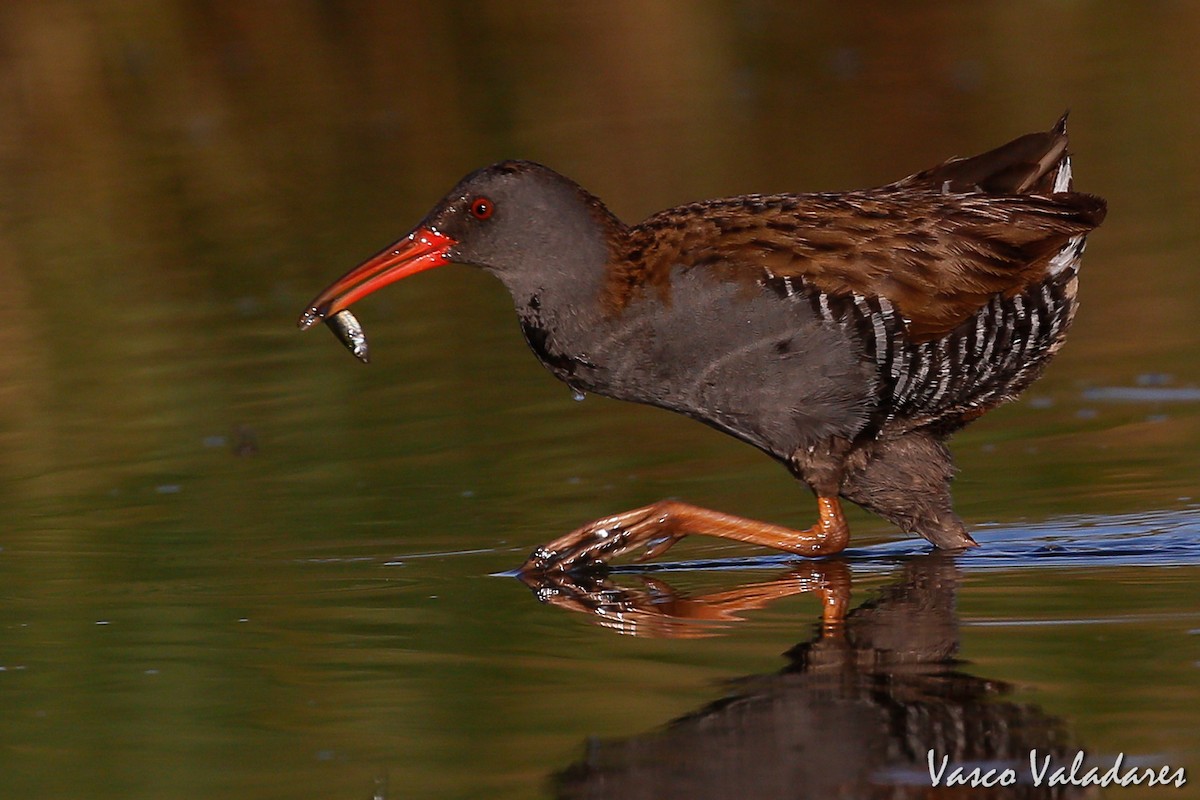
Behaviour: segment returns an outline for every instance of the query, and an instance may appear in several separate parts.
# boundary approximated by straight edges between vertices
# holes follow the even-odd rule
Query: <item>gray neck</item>
[[[504,284],[509,291],[523,325],[550,326],[569,338],[570,329],[584,330],[600,321],[604,313],[603,294],[606,288],[611,240],[620,234],[609,224],[594,225],[590,217],[581,215],[588,224],[561,226],[548,236],[527,256],[528,262],[513,267],[491,270]]]
[[[543,365],[561,380],[576,389],[594,390],[598,376],[597,369],[589,355],[595,342],[613,323],[606,315],[602,296],[606,289],[608,254],[606,243],[597,242],[591,245],[576,248],[567,257],[551,258],[532,269],[495,272],[510,292],[527,343]]]

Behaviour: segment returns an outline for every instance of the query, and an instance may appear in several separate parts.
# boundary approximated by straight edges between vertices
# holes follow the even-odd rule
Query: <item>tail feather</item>
[[[900,181],[899,186],[933,186],[956,192],[977,192],[1000,195],[1060,193],[1071,190],[1071,173],[1066,125],[1067,117],[1065,113],[1050,131],[1027,134],[989,151],[972,157],[952,159]]]

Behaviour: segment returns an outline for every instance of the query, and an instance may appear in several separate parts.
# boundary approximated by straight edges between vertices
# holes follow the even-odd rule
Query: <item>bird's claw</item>
[[[649,539],[645,544],[645,550],[634,559],[639,563],[656,557],[664,553],[683,537],[681,534],[667,534]]]
[[[579,528],[533,551],[521,569],[521,573],[580,573],[603,569],[609,561],[641,547],[646,549],[635,559],[640,562],[660,555],[665,552],[685,535],[674,528],[672,517],[656,505],[595,521]]]
[[[520,570],[526,573],[579,573],[595,571],[604,567],[608,558],[614,557],[622,552],[622,538],[620,534],[591,541],[583,541],[574,546],[561,549],[544,547],[534,550]]]
[[[604,566],[603,560],[595,557],[594,552],[599,548],[596,543],[563,550],[541,547],[534,550],[519,571],[524,574],[550,574],[581,573],[593,571]]]

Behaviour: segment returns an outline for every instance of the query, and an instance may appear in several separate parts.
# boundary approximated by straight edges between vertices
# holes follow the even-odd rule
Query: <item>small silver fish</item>
[[[369,357],[368,342],[364,331],[358,320],[349,310],[344,309],[325,319],[325,323],[348,350],[363,363],[369,363]]]

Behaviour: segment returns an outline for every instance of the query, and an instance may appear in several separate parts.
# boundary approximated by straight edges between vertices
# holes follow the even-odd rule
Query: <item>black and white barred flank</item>
[[[994,295],[988,303],[945,335],[928,341],[914,341],[907,333],[907,322],[887,298],[858,295],[837,296],[816,290],[800,278],[768,275],[764,283],[781,296],[807,300],[822,319],[853,330],[863,345],[864,355],[875,363],[879,380],[881,430],[901,423],[904,430],[956,421],[1014,398],[1035,379],[1062,344],[1077,307],[1077,271],[1086,240],[1077,235],[1052,258],[1046,278],[1014,296]]]

